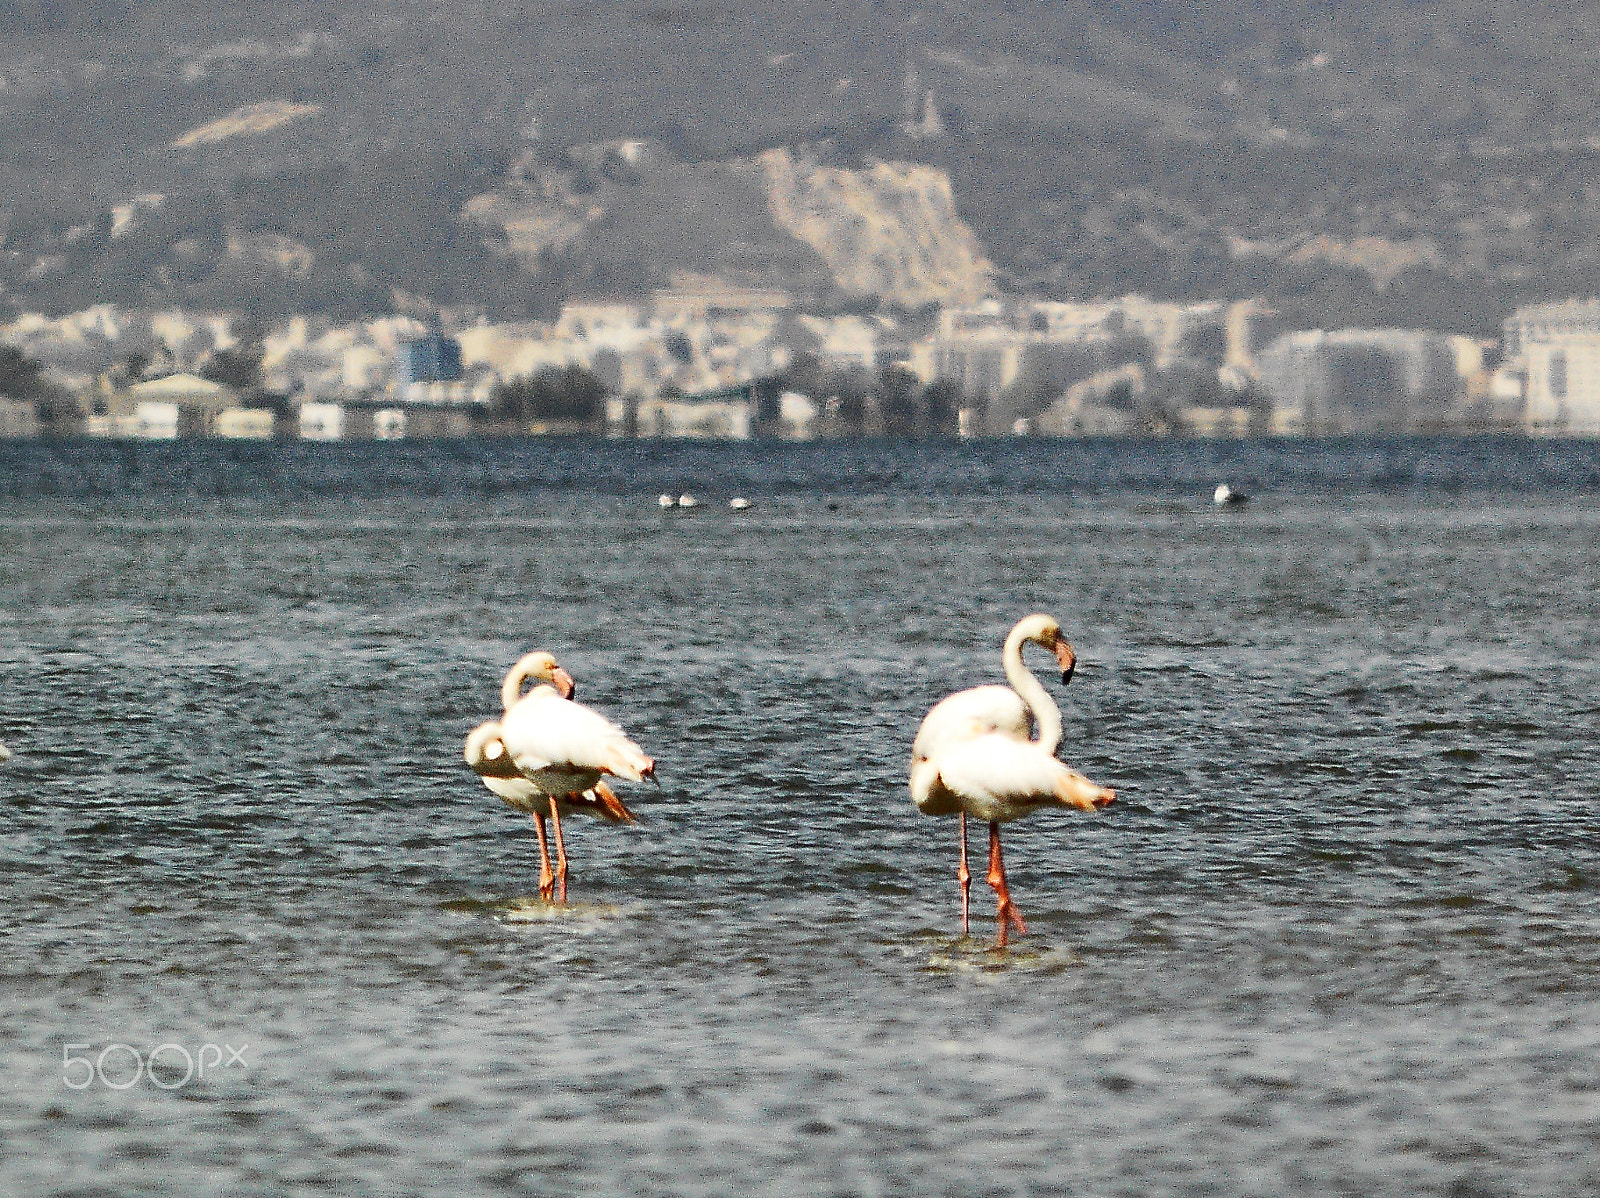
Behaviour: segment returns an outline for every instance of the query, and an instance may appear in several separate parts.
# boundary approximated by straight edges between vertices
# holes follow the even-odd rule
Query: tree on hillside
[[[599,427],[604,417],[604,402],[608,393],[604,385],[593,373],[581,366],[571,365],[564,368],[544,367],[533,376],[513,379],[499,384],[491,395],[491,414],[496,420],[512,422],[524,427],[535,422],[568,422],[590,429]]]
[[[33,403],[39,420],[52,432],[69,431],[79,418],[78,404],[70,395],[44,377],[42,367],[15,347],[0,344],[0,397]]]
[[[19,400],[31,400],[37,398],[47,388],[42,376],[42,367],[18,349],[9,345],[0,345],[0,395]]]
[[[218,350],[198,372],[206,379],[242,392],[253,388],[258,382],[262,356],[259,351],[241,350]]]

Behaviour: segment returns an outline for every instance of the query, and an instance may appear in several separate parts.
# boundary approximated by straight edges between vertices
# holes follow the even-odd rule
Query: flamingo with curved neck
[[[501,738],[499,722],[488,722],[474,729],[468,736],[463,749],[464,759],[491,792],[499,797],[509,806],[534,817],[541,855],[539,890],[545,900],[553,897],[554,885],[544,819],[547,808],[558,816],[582,812],[612,823],[634,823],[637,819],[603,781],[581,795],[549,795],[523,776],[512,761]]]
[[[467,742],[467,760],[492,791],[514,806],[534,814],[541,847],[541,896],[551,898],[553,890],[542,814],[530,805],[542,796],[551,818],[557,853],[556,879],[560,901],[565,902],[569,868],[561,822],[562,813],[580,809],[615,822],[633,822],[634,817],[601,779],[609,774],[637,781],[654,776],[655,763],[613,723],[591,709],[571,700],[575,683],[548,652],[536,651],[521,658],[506,675],[502,687],[503,716],[491,733],[480,727]],[[529,681],[536,684],[527,694],[522,690]]]
[[[1063,732],[1059,707],[1021,659],[1024,644],[1037,643],[1053,652],[1066,684],[1075,670],[1076,656],[1054,617],[1035,613],[1016,623],[1007,638],[1001,655],[1010,687],[990,685],[963,690],[942,700],[925,716],[914,743],[910,774],[911,797],[919,810],[930,815],[960,816],[960,854],[957,875],[961,893],[963,934],[969,930],[970,871],[967,860],[967,817],[970,813],[990,823],[990,857],[986,880],[996,892],[1000,945],[1005,945],[1010,926],[1025,934],[1026,926],[1008,891],[998,826],[1041,806],[1065,805],[1087,810],[1110,805],[1116,794],[1062,765],[1054,756]]]

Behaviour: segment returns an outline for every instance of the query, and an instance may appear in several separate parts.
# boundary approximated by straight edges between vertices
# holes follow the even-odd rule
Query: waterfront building
[[[737,386],[699,395],[671,398],[657,397],[640,400],[635,417],[638,437],[746,440],[751,436],[755,413],[749,387]]]
[[[1261,388],[1273,404],[1271,431],[1281,434],[1323,434],[1365,432],[1407,432],[1439,427],[1451,419],[1462,384],[1456,372],[1456,350],[1448,337],[1427,331],[1396,329],[1305,330],[1280,336],[1256,356]]]
[[[1559,303],[1534,305],[1518,309],[1504,324],[1505,363],[1522,382],[1521,410],[1525,427],[1530,433],[1600,435],[1600,299],[1572,300]]]

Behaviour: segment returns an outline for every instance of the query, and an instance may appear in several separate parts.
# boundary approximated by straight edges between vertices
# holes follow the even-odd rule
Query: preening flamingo
[[[927,713],[914,743],[910,774],[911,798],[920,811],[930,815],[960,815],[960,856],[957,874],[961,892],[963,934],[969,930],[970,873],[967,860],[967,815],[988,821],[990,831],[988,883],[996,892],[1000,945],[1005,945],[1010,926],[1024,934],[1027,928],[1008,891],[998,826],[1044,806],[1069,806],[1088,811],[1114,802],[1115,791],[1095,784],[1054,758],[1063,731],[1059,708],[1022,662],[1022,645],[1032,641],[1054,652],[1065,684],[1075,670],[1076,656],[1053,617],[1036,613],[1017,622],[1004,643],[1003,662],[1010,687],[980,686],[949,695]],[[1029,739],[1036,724],[1037,739]]]
[[[499,722],[488,722],[474,729],[466,740],[463,754],[467,763],[480,777],[488,789],[513,808],[534,816],[541,853],[540,895],[547,899],[552,897],[554,887],[544,817],[548,810],[556,816],[558,853],[564,861],[564,843],[560,834],[559,816],[582,812],[612,823],[633,823],[637,819],[603,781],[581,795],[550,795],[522,776],[512,761],[501,738]]]
[[[495,732],[476,729],[466,744],[467,761],[493,791],[518,809],[532,810],[542,796],[552,820],[557,850],[557,879],[560,900],[565,902],[568,868],[560,815],[581,809],[614,822],[631,822],[634,817],[601,780],[608,774],[636,781],[654,777],[655,763],[620,728],[589,708],[572,701],[573,681],[548,652],[526,654],[508,673],[502,687],[503,715]],[[549,899],[552,888],[541,812],[534,811],[541,843],[541,894]],[[528,681],[539,683],[527,695],[521,691]]]

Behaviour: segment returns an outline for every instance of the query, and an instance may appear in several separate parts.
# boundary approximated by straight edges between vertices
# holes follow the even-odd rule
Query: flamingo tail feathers
[[[1054,797],[1059,803],[1086,811],[1108,806],[1115,801],[1115,790],[1098,785],[1075,771],[1062,767],[1057,774],[1053,789]]]
[[[654,776],[655,764],[653,760],[630,741],[624,739],[606,746],[601,766],[604,771],[632,781],[641,781]]]
[[[605,782],[600,781],[587,794],[593,797],[595,813],[608,822],[628,824],[638,822],[637,816],[627,807]]]

